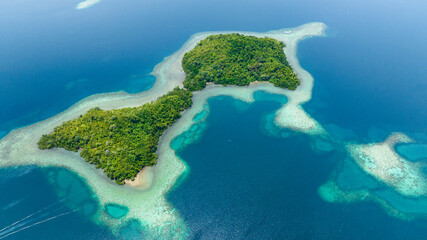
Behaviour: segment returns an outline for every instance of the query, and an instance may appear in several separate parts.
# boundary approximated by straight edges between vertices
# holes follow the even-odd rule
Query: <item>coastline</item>
[[[212,34],[227,33],[232,32],[206,32],[193,35],[179,50],[156,65],[152,73],[157,79],[154,85],[150,90],[135,94],[130,94],[123,92],[107,93],[94,95],[80,101],[62,113],[43,121],[11,132],[0,141],[0,167],[23,165],[55,166],[67,168],[75,172],[85,179],[90,187],[98,197],[101,205],[112,204],[122,205],[129,208],[129,213],[120,220],[112,220],[101,213],[101,220],[109,223],[117,228],[121,223],[131,219],[137,219],[146,227],[148,236],[156,237],[173,234],[172,238],[178,238],[186,235],[187,230],[184,222],[177,211],[165,200],[165,195],[174,185],[179,176],[189,170],[185,165],[175,154],[174,150],[170,146],[173,139],[189,129],[195,122],[194,117],[204,109],[208,98],[221,95],[227,95],[249,103],[254,101],[253,93],[260,90],[275,94],[286,96],[288,100],[275,114],[274,123],[280,127],[308,134],[314,137],[330,138],[329,134],[319,123],[303,110],[301,105],[311,99],[314,78],[300,66],[296,55],[298,42],[306,38],[316,36],[323,36],[326,26],[322,23],[309,23],[296,28],[259,33],[232,31],[246,35],[275,38],[286,43],[284,50],[288,60],[301,82],[300,86],[294,91],[274,87],[271,83],[264,82],[252,83],[247,87],[227,86],[221,86],[210,83],[204,90],[193,93],[193,107],[184,111],[181,118],[164,132],[160,139],[157,152],[158,156],[158,164],[151,168],[142,170],[134,181],[128,181],[125,186],[119,186],[109,179],[101,170],[86,162],[76,153],[67,151],[63,149],[41,150],[37,149],[37,140],[44,134],[51,132],[54,127],[64,122],[75,118],[96,106],[106,110],[127,107],[135,107],[154,100],[178,86],[182,87],[182,81],[186,78],[181,66],[181,61],[184,53],[192,49],[201,40]],[[388,212],[397,210],[386,205],[387,201],[379,198],[374,200]],[[364,194],[352,194],[352,201],[363,201],[368,198],[365,192],[360,191]],[[346,194],[339,186],[330,184],[333,191],[338,192],[342,195]],[[341,199],[330,197],[330,202],[339,202]],[[377,155],[383,153],[375,150]],[[379,177],[380,182],[385,180]],[[325,189],[322,189],[326,197]],[[167,231],[172,229],[176,231]]]
[[[126,185],[139,189],[144,190],[148,189],[152,185],[154,177],[155,171],[155,166],[146,166],[138,173],[134,180],[125,180],[125,185]]]
[[[202,98],[229,93],[233,96],[252,102],[253,98],[252,91],[265,89],[272,92],[289,96],[292,92],[295,96],[291,97],[294,107],[288,108],[285,112],[295,109],[298,104],[311,98],[312,79],[301,79],[309,73],[301,71],[295,55],[298,41],[308,37],[322,35],[326,27],[323,23],[309,23],[293,29],[285,29],[263,33],[239,32],[246,35],[261,36],[268,36],[284,41],[287,45],[285,52],[291,65],[299,75],[302,83],[299,89],[293,92],[262,84],[246,87],[231,87],[213,86],[195,94],[195,104],[191,109],[184,112],[182,118],[164,133],[160,140],[158,150],[159,158],[154,173],[151,186],[144,190],[128,186],[119,186],[106,177],[102,171],[87,163],[76,153],[60,149],[44,151],[38,149],[35,139],[39,139],[42,135],[50,132],[56,126],[65,121],[76,118],[91,108],[97,106],[105,110],[128,107],[135,107],[154,100],[178,86],[182,87],[182,82],[185,76],[181,66],[181,60],[185,52],[191,50],[199,41],[212,34],[227,33],[229,32],[206,32],[193,35],[179,50],[156,65],[152,73],[157,79],[154,85],[150,90],[136,94],[131,94],[120,92],[93,95],[78,102],[64,112],[48,119],[20,129],[14,130],[0,140],[0,167],[23,165],[55,166],[67,168],[77,173],[86,180],[90,187],[98,197],[101,205],[112,203],[129,207],[129,214],[116,222],[101,215],[101,220],[115,225],[131,219],[137,219],[146,227],[148,236],[158,236],[171,233],[166,230],[172,228],[176,230],[176,236],[185,236],[186,228],[185,224],[178,214],[163,196],[172,188],[177,178],[185,171],[185,165],[175,156],[174,152],[170,147],[170,141],[192,125],[192,117],[203,109]],[[310,122],[310,128],[293,125],[296,121],[285,122],[285,126],[293,126],[297,129],[309,130],[314,126],[321,126],[312,123],[311,119],[306,115],[306,120]]]

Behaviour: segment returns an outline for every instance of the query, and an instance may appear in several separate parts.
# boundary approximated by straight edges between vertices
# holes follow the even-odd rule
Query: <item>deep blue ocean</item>
[[[202,137],[189,146],[177,150],[178,156],[186,161],[191,170],[180,186],[169,194],[168,198],[181,213],[192,231],[191,236],[195,239],[425,239],[427,231],[427,221],[421,220],[408,222],[388,216],[380,207],[372,203],[361,203],[345,204],[327,203],[318,196],[317,188],[328,180],[335,166],[345,158],[346,154],[338,148],[326,153],[320,153],[312,150],[311,146],[312,140],[304,134],[294,134],[286,138],[269,134],[267,118],[282,105],[269,99],[272,95],[258,92],[257,101],[251,105],[229,97],[217,97],[209,100],[210,111]],[[390,189],[386,186],[381,185],[377,188]]]
[[[121,90],[134,93],[149,89],[156,80],[149,74],[155,65],[178,49],[192,34],[203,31],[239,30],[260,32],[296,26],[313,21],[321,21],[328,25],[327,37],[303,40],[299,46],[298,55],[301,65],[315,77],[313,99],[304,105],[306,111],[328,129],[344,128],[354,132],[347,140],[362,142],[381,141],[393,131],[402,131],[421,143],[427,143],[427,16],[427,2],[420,0],[341,1],[337,0],[318,1],[250,0],[117,1],[104,0],[90,8],[78,11],[74,7],[79,1],[26,0],[4,1],[0,2],[0,138],[13,129],[32,124],[61,112],[83,98],[94,94]],[[192,144],[177,150],[178,155],[189,165],[190,173],[167,197],[185,219],[194,239],[424,239],[427,234],[427,223],[420,220],[407,222],[389,216],[376,204],[367,202],[347,205],[327,203],[319,198],[317,188],[326,181],[344,153],[339,148],[325,154],[312,151],[309,137],[298,134],[285,138],[273,136],[264,129],[265,121],[281,104],[260,92],[259,100],[249,105],[228,97],[209,99],[210,110],[202,137]],[[99,207],[96,199],[81,179],[68,171],[54,168],[20,167],[0,170],[0,238],[11,239],[116,239],[109,229],[91,220]],[[14,226],[16,231],[49,218],[51,219],[8,236],[2,229],[24,218]]]

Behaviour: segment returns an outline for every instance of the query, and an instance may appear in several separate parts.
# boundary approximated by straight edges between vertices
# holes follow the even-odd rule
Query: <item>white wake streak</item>
[[[19,232],[24,230],[35,226],[40,224],[57,218],[63,216],[67,215],[76,211],[78,210],[76,208],[75,210],[63,213],[46,219],[35,223],[31,225],[27,226],[15,231],[10,233],[3,236],[0,235],[0,239],[3,239],[11,235]]]
[[[35,212],[15,222],[7,226],[2,229],[0,229],[0,235],[3,233],[1,232],[8,231],[6,230],[21,222],[39,213],[40,213],[45,210],[67,199],[68,198],[65,198],[57,202],[53,203],[50,205]]]

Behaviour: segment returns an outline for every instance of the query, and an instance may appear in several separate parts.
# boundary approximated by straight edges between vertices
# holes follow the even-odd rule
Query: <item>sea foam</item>
[[[76,9],[78,10],[85,9],[91,7],[96,4],[100,2],[102,0],[85,0],[87,1],[83,1],[77,4]]]

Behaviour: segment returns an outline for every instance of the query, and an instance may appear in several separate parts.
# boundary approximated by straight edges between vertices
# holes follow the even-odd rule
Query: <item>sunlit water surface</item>
[[[301,63],[315,78],[313,100],[303,106],[307,112],[336,136],[346,140],[366,142],[381,141],[393,131],[405,132],[420,143],[427,143],[427,86],[425,81],[427,56],[427,16],[424,10],[427,6],[424,1],[329,1],[222,1],[173,0],[155,1],[102,1],[91,8],[75,11],[76,0],[0,1],[0,138],[13,129],[40,121],[63,111],[82,98],[98,93],[122,90],[133,93],[151,88],[155,80],[149,73],[156,64],[175,51],[193,34],[201,31],[232,30],[264,31],[300,25],[312,21],[322,21],[328,25],[327,38],[315,38],[301,42],[298,54]],[[427,234],[426,225],[421,220],[406,222],[388,216],[379,206],[372,203],[359,203],[348,205],[326,203],[320,199],[317,190],[346,157],[342,149],[336,148],[326,152],[312,150],[313,140],[306,136],[276,129],[271,123],[274,111],[279,105],[277,99],[266,101],[267,96],[260,94],[260,101],[250,105],[229,98],[209,100],[210,112],[201,128],[200,138],[186,147],[175,146],[180,157],[187,162],[190,170],[167,197],[187,221],[194,238],[305,238],[324,239],[361,238],[390,239],[420,239]],[[24,167],[0,169],[0,239],[32,239],[35,235],[39,239],[117,239],[107,226],[94,222],[101,207],[82,179],[64,169]],[[415,162],[427,158],[424,148],[398,146],[398,152]],[[350,164],[344,167],[359,177],[353,184],[386,188]],[[122,234],[134,239],[136,233],[135,223],[121,230]],[[120,216],[125,210],[110,206],[111,215]]]

